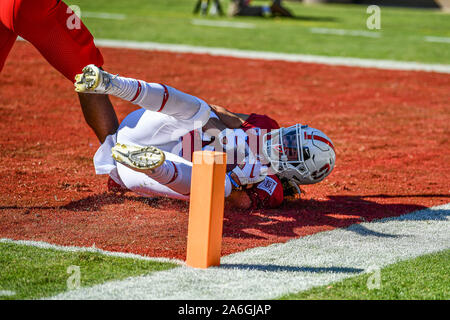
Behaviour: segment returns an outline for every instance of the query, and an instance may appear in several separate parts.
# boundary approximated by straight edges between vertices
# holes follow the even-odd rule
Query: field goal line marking
[[[133,259],[167,263],[172,263],[180,265],[184,265],[186,263],[184,261],[177,259],[164,258],[156,257],[148,257],[137,254],[121,252],[115,252],[103,250],[95,247],[96,246],[89,247],[67,246],[57,245],[42,241],[21,240],[17,240],[6,238],[0,238],[0,244],[14,244],[27,246],[34,247],[42,249],[51,249],[66,252],[80,252],[97,253],[108,256],[122,258],[129,258]]]
[[[187,45],[150,42],[131,41],[107,39],[95,39],[96,46],[103,47],[125,49],[130,49],[171,52],[197,54],[209,54],[215,56],[220,56],[237,58],[294,62],[310,63],[339,66],[385,69],[390,70],[413,71],[435,72],[450,74],[450,65],[442,64],[430,64],[415,62],[356,58],[295,54],[258,51],[212,47],[207,47]]]

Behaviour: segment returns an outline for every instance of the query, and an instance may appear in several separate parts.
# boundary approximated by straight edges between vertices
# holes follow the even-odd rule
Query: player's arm
[[[243,210],[250,209],[275,208],[279,207],[282,203],[284,198],[284,193],[281,181],[276,176],[273,175],[267,176],[265,180],[259,183],[247,186],[239,190],[233,190],[230,195],[226,199],[226,206],[230,208]]]
[[[251,199],[245,191],[241,191],[237,190],[231,193],[225,200],[225,204],[226,208],[235,209],[246,210],[251,208],[252,206],[252,201]]]
[[[244,122],[248,119],[249,115],[248,114],[234,113],[230,111],[223,107],[216,105],[210,105],[211,108],[214,113],[218,116],[222,123],[224,123],[227,128],[234,129],[240,128]]]

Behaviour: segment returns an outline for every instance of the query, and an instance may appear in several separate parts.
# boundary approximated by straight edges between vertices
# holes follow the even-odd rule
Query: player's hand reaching
[[[247,161],[247,162],[237,166],[231,171],[228,174],[231,179],[238,185],[241,186],[252,185],[260,182],[265,179],[268,172],[268,168],[262,165],[260,161]]]

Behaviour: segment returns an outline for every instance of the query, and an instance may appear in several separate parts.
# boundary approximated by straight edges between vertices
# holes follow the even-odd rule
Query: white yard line
[[[19,240],[15,240],[4,238],[0,238],[0,243],[8,243],[35,247],[43,249],[51,249],[60,251],[71,252],[83,252],[98,253],[109,256],[123,258],[128,258],[159,262],[166,262],[171,263],[180,264],[184,265],[184,261],[175,259],[162,258],[148,257],[136,254],[119,252],[115,252],[107,251],[94,247],[86,247],[66,246],[62,246],[40,241]]]
[[[343,36],[358,36],[374,38],[378,38],[382,37],[380,32],[359,30],[336,29],[328,28],[310,28],[310,32],[312,33],[319,34],[327,34]]]
[[[228,28],[251,29],[255,28],[255,25],[250,23],[237,22],[221,21],[209,20],[197,19],[193,19],[192,21],[191,19],[191,24],[199,26],[223,27]]]
[[[5,290],[0,290],[0,297],[8,297],[16,295],[16,292],[15,291]]]
[[[52,299],[272,299],[288,293],[298,292],[317,286],[324,285],[363,273],[374,267],[379,268],[400,261],[450,248],[450,203],[398,217],[384,219],[368,223],[356,224],[344,229],[338,229],[292,240],[286,243],[255,248],[223,257],[221,266],[202,270],[182,266],[171,270],[154,273],[150,275],[131,278],[121,281],[114,281],[57,295]]]
[[[415,62],[408,62],[389,60],[367,59],[357,58],[337,57],[297,54],[293,54],[246,50],[223,48],[159,43],[121,40],[103,39],[95,39],[96,46],[102,47],[157,51],[175,52],[180,53],[207,54],[215,56],[219,56],[248,59],[266,60],[296,62],[311,63],[328,65],[382,69],[389,70],[418,71],[444,73],[450,73],[450,65],[442,64],[430,64]],[[19,42],[25,39],[18,37]]]
[[[96,39],[95,43],[100,47],[120,48],[161,51],[184,53],[206,54],[238,58],[268,60],[278,60],[292,62],[317,63],[319,64],[343,66],[384,69],[393,70],[420,71],[450,73],[450,65],[436,64],[428,64],[416,62],[408,62],[388,60],[365,59],[357,58],[335,57],[322,56],[298,54],[293,54],[269,52],[244,50],[224,48],[195,46],[188,45],[172,44],[118,40],[104,39]]]
[[[442,37],[430,36],[426,36],[424,41],[431,42],[446,43],[450,43],[450,37]]]
[[[108,19],[111,20],[124,20],[128,17],[126,15],[122,14],[111,13],[97,12],[90,12],[82,11],[81,14],[81,18],[87,17],[88,18]]]

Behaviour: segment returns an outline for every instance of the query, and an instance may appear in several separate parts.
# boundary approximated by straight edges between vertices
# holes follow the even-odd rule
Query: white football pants
[[[211,115],[209,106],[200,99],[164,85],[139,81],[130,78],[116,77],[114,81],[114,89],[111,94],[139,105],[146,109],[140,109],[129,114],[122,122],[115,136],[108,137],[105,142],[99,149],[94,157],[94,163],[98,174],[108,173],[115,181],[138,194],[149,197],[162,196],[185,200],[189,199],[192,163],[182,158],[181,153],[182,144],[181,139],[185,134],[206,124]],[[171,176],[152,175],[136,171],[114,161],[111,156],[111,148],[116,142],[140,146],[155,146],[164,151],[166,156],[166,161],[164,165],[171,166]],[[227,196],[231,191],[231,184],[227,179],[225,183]]]

